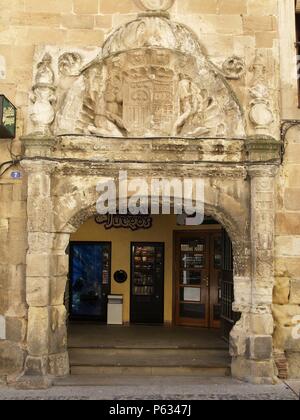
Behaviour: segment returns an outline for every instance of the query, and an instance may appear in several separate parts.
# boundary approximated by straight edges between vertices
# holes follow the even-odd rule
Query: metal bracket
[[[298,126],[300,127],[300,120],[296,119],[292,119],[290,120],[282,120],[281,125],[280,134],[281,132],[281,140],[282,148],[281,153],[282,163],[285,154],[286,146],[287,143],[286,138],[288,131],[292,128]]]

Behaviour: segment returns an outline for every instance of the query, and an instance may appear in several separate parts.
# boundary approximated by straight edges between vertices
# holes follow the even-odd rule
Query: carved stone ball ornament
[[[156,11],[154,12],[161,11],[166,11],[170,9],[173,5],[175,1],[176,0],[135,0],[135,2],[139,8],[140,8],[145,11]]]

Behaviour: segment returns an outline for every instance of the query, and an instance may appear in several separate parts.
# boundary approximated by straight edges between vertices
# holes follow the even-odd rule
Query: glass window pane
[[[206,315],[206,306],[202,304],[194,304],[182,303],[184,304],[180,304],[180,316],[183,318],[204,319],[205,319]]]
[[[201,289],[199,288],[195,288],[185,287],[180,289],[180,299],[181,301],[196,302],[201,302]]]
[[[204,268],[204,256],[203,254],[191,253],[182,253],[181,259],[183,268],[188,268],[199,269]]]
[[[183,270],[182,272],[182,276],[181,281],[183,285],[201,285],[203,273],[199,271]]]

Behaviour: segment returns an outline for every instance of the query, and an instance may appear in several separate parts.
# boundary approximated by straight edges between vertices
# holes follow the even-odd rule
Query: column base
[[[260,361],[250,360],[243,357],[234,357],[232,360],[231,371],[232,369],[232,377],[239,380],[254,384],[260,384],[275,385],[281,382],[280,381],[277,376],[277,372],[275,364],[273,360]]]
[[[10,381],[10,385],[18,389],[46,389],[52,386],[52,381],[48,375],[48,356],[43,356],[39,357],[28,355],[25,362],[25,368],[23,374],[14,380]]]
[[[53,386],[52,385],[53,381],[50,377],[42,375],[33,376],[24,374],[24,375],[20,377],[14,382],[10,384],[9,385],[19,390],[37,390],[48,389]]]
[[[49,373],[51,376],[58,377],[65,377],[69,375],[70,374],[70,370],[69,357],[68,352],[52,355],[49,356]]]

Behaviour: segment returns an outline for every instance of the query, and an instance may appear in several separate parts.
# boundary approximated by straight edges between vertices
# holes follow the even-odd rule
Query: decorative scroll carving
[[[30,99],[33,104],[30,111],[30,118],[34,125],[34,132],[40,134],[49,134],[51,125],[55,117],[54,105],[56,100],[54,83],[55,79],[54,73],[52,67],[52,57],[46,53],[42,60],[38,65],[35,80],[35,84],[32,89],[32,93]]]
[[[246,69],[245,62],[242,58],[235,55],[231,57],[230,57],[223,63],[222,68],[224,76],[229,79],[236,80],[241,78],[245,73]]]
[[[250,110],[249,114],[250,120],[258,133],[264,134],[268,131],[268,127],[274,122],[274,118],[273,113],[270,106],[270,91],[268,85],[266,74],[266,66],[264,62],[264,56],[259,52],[257,52],[254,64],[253,65],[253,72],[254,74],[253,78],[252,87],[250,90],[250,95],[252,99],[250,103]]]
[[[152,228],[152,217],[147,215],[108,215],[99,215],[95,217],[95,221],[97,224],[104,225],[105,229],[108,230],[114,228],[122,228],[129,229],[133,231],[144,229],[144,230]]]
[[[81,72],[82,63],[82,59],[81,55],[77,53],[72,52],[70,53],[66,53],[62,55],[59,57],[58,66],[60,74],[61,74],[65,76],[79,76]]]

